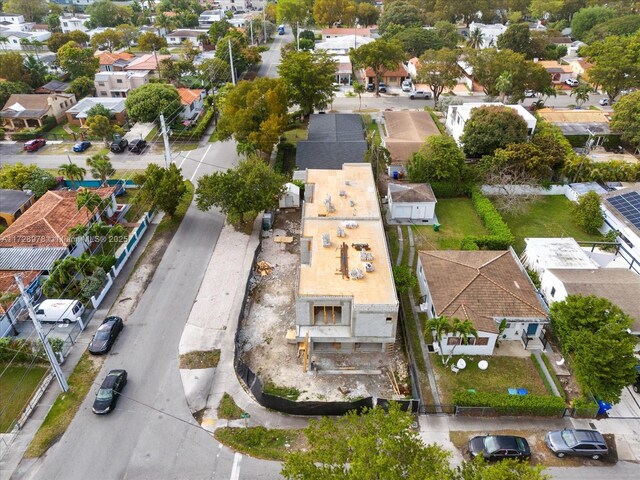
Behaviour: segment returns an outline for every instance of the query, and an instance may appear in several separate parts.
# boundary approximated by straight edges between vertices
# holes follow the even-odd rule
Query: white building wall
[[[600,230],[604,234],[613,229],[621,233],[617,240],[624,245],[636,262],[640,263],[640,236],[610,212],[607,207],[602,208],[604,214],[605,220]]]

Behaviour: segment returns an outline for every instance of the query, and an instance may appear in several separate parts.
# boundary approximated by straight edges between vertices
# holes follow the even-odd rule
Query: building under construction
[[[300,247],[300,263],[296,294],[296,339],[305,353],[305,359],[316,353],[383,352],[395,342],[398,312],[398,303],[374,178],[370,163],[347,163],[339,170],[306,170],[304,204],[302,215]]]

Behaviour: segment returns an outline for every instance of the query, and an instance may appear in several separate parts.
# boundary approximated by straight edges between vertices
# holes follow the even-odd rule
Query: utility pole
[[[26,292],[21,277],[17,274],[13,274],[21,294],[26,305],[31,319],[45,350],[47,356],[60,387],[63,392],[67,392],[69,388],[68,384],[61,369],[56,356],[52,349],[48,339],[45,336],[43,332],[39,321],[37,320],[35,312],[30,299]]]
[[[170,147],[168,132],[165,121],[164,114],[160,113],[161,132],[163,136],[164,146],[164,151],[165,165],[167,169],[169,166],[172,162]]]
[[[296,38],[297,48],[298,52],[300,50],[299,45],[299,22],[296,22]]]
[[[262,13],[262,17],[263,37],[263,43],[267,43],[266,25],[265,20],[265,11],[266,3],[265,1],[265,5],[263,8]]]
[[[251,44],[253,47],[254,43],[253,28],[253,15],[250,20],[250,28]]]
[[[232,84],[235,86],[236,85],[235,68],[234,70],[233,58],[231,42],[230,38],[228,41],[229,51],[230,63],[232,80]]]

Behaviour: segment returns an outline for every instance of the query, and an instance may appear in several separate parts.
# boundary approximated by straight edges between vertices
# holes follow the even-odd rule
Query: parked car
[[[403,81],[401,86],[403,92],[411,92],[411,91],[413,87],[411,80],[407,80]]]
[[[36,319],[41,322],[58,322],[66,324],[78,321],[81,317],[85,310],[85,308],[83,304],[77,300],[65,299],[47,299],[40,303],[35,308]]]
[[[130,144],[129,142],[128,148],[130,152],[135,153],[141,154],[147,146],[147,142],[145,140],[141,139],[133,139]]]
[[[604,438],[601,433],[595,430],[569,429],[548,432],[545,438],[545,442],[547,446],[556,456],[561,458],[568,455],[589,457],[595,460],[597,460],[608,454],[608,447]]]
[[[87,141],[83,141],[76,143],[73,147],[73,151],[76,152],[83,152],[89,148],[91,147],[91,142]]]
[[[481,455],[487,460],[518,459],[522,460],[531,458],[531,452],[527,440],[521,437],[506,435],[488,435],[486,436],[478,436],[474,437],[470,440],[468,445],[471,456],[474,457]]]
[[[635,393],[640,393],[640,365],[636,365],[636,378],[634,383],[632,387]]]
[[[570,79],[565,80],[565,83],[570,86],[573,87],[574,87],[578,86],[580,82],[576,79],[568,78]]]
[[[128,145],[128,140],[122,138],[118,140],[114,140],[111,144],[110,149],[113,153],[120,153],[125,151]]]
[[[378,88],[378,92],[381,93],[387,93],[387,88],[385,83],[383,82],[379,82]]]
[[[413,100],[414,99],[424,99],[426,100],[431,99],[431,92],[424,91],[420,90],[412,92],[411,91],[408,95],[409,98]]]
[[[127,374],[126,370],[119,369],[117,370],[111,370],[106,377],[97,393],[92,409],[93,413],[100,415],[101,414],[106,414],[115,409],[118,400],[123,389],[127,382]]]
[[[123,328],[123,322],[122,318],[115,316],[110,316],[105,319],[97,330],[90,343],[88,349],[91,354],[104,354],[110,351],[116,339]]]
[[[24,150],[26,151],[33,152],[37,151],[41,148],[46,145],[46,140],[43,138],[37,138],[28,141],[24,143]]]
[[[602,106],[608,106],[610,104],[609,99],[605,97],[606,98],[601,98],[599,101],[599,105]]]
[[[536,92],[532,90],[525,90],[524,94],[525,98],[532,98],[536,97]]]
[[[366,89],[366,91],[370,92],[374,92],[375,91],[375,87],[374,83],[368,83]]]

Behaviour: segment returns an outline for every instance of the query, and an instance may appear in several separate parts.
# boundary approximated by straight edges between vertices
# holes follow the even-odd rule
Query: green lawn
[[[435,232],[432,226],[412,226],[417,250],[431,250],[438,249],[442,250],[453,249],[459,249],[462,238],[468,235],[486,235],[487,231],[474,209],[470,199],[465,197],[445,198],[437,200],[435,212],[440,226],[440,231]]]
[[[30,369],[24,366],[12,366],[0,365],[0,371],[4,371],[0,379],[0,399],[2,399],[2,407],[0,410],[0,432],[5,433],[9,431],[14,421],[18,420],[24,408],[29,401],[39,383],[47,372],[47,368],[40,366],[34,366]]]
[[[518,254],[522,252],[525,246],[524,239],[528,237],[572,237],[578,240],[587,240],[602,241],[603,237],[599,235],[592,235],[584,233],[573,221],[572,209],[573,203],[561,194],[557,196],[544,196],[530,204],[525,212],[515,215],[503,214],[503,218],[509,226],[516,239],[515,249]]]
[[[463,356],[468,366],[456,374],[451,371],[450,365],[455,364],[460,357],[454,356],[448,366],[442,365],[441,355],[433,354],[431,358],[436,374],[439,393],[444,404],[451,404],[454,393],[474,388],[477,392],[508,393],[508,388],[526,388],[529,394],[536,395],[545,395],[549,394],[530,357],[523,358],[500,356]],[[489,364],[488,370],[483,371],[478,368],[478,361],[485,359]]]
[[[297,142],[301,140],[306,140],[308,137],[308,132],[306,128],[298,128],[283,132],[283,135],[286,139],[286,141],[294,145],[297,145]]]

